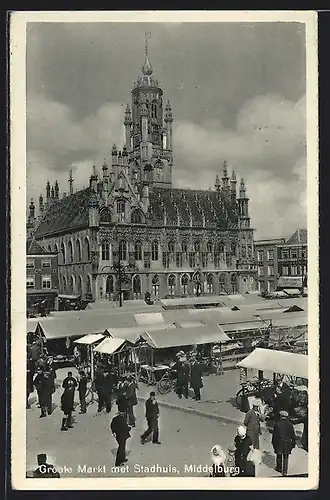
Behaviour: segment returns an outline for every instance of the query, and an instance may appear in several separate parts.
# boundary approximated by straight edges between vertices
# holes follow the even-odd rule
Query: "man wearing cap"
[[[259,401],[255,399],[252,402],[252,408],[247,412],[244,420],[244,424],[247,429],[247,434],[252,440],[252,444],[254,448],[258,449],[260,448],[259,437],[261,433],[260,419],[258,413]]]
[[[177,394],[180,400],[183,394],[187,400],[188,396],[189,374],[189,366],[184,355],[183,351],[180,351],[177,355],[177,361],[172,368],[176,373],[176,384]]]
[[[201,395],[200,391],[203,386],[202,375],[202,368],[201,364],[197,361],[195,357],[193,359],[192,357],[192,362],[190,372],[190,384],[195,394],[194,398],[197,402],[201,399]]]
[[[38,465],[37,469],[33,472],[33,478],[60,478],[60,474],[55,469],[54,465],[50,464],[47,463],[47,455],[43,453],[37,455],[37,461]]]
[[[277,421],[274,426],[272,439],[272,443],[276,457],[276,471],[280,472],[284,476],[286,476],[288,471],[288,466],[289,456],[292,450],[296,445],[296,438],[293,423],[288,419],[289,413],[285,410],[281,410],[279,413],[280,420]]]
[[[141,444],[145,444],[147,437],[153,432],[152,440],[153,444],[161,444],[159,441],[159,428],[158,424],[159,412],[159,408],[158,404],[156,400],[156,396],[155,392],[150,392],[150,396],[148,400],[147,400],[145,404],[146,408],[146,413],[145,415],[147,420],[148,426],[147,430],[141,435]]]
[[[113,418],[110,426],[111,430],[117,441],[118,447],[116,457],[115,466],[120,466],[127,461],[126,454],[126,440],[130,437],[130,433],[131,427],[127,424],[125,412],[119,411],[117,415]]]

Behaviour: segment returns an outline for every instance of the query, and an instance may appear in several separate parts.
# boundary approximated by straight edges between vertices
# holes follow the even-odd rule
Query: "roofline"
[[[31,254],[27,252],[26,254],[28,257],[32,257],[47,256],[56,256],[54,257],[58,256],[58,253],[54,252],[50,253],[44,252],[46,253],[39,253],[41,254],[35,253]]]
[[[37,241],[41,239],[41,238],[55,236],[53,235],[69,234],[67,233],[77,232],[83,229],[88,229],[90,224],[84,225],[72,228],[69,227],[62,230],[46,233],[39,235],[37,235],[36,233],[35,238]]]

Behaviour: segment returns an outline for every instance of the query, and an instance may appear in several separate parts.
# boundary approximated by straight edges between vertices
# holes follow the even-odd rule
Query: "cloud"
[[[306,227],[306,160],[305,129],[306,125],[305,96],[296,102],[285,100],[281,96],[270,94],[256,97],[246,102],[238,113],[235,130],[224,128],[219,120],[206,121],[201,125],[190,122],[180,122],[175,125],[174,146],[176,165],[174,171],[179,187],[207,188],[214,185],[215,175],[221,172],[221,166],[224,160],[241,176],[245,178],[250,198],[251,224],[256,228],[258,237],[273,236],[289,236],[297,227]]]
[[[224,160],[236,171],[238,177],[243,176],[246,182],[250,203],[251,225],[257,229],[256,237],[277,236],[288,236],[298,227],[306,227],[305,97],[296,102],[286,100],[279,95],[267,94],[248,100],[237,113],[235,129],[225,128],[219,119],[211,119],[198,124],[191,121],[174,121],[174,151],[173,184],[177,187],[204,189],[213,187],[216,173],[221,174],[221,167]],[[123,128],[124,106],[120,103],[105,103],[93,115],[77,120],[69,107],[40,95],[29,97],[27,113],[28,127],[28,196],[36,198],[44,191],[47,180],[59,182],[61,191],[68,191],[68,172],[72,168],[75,190],[87,185],[94,164],[99,172],[105,157],[110,164],[111,147],[114,142],[121,148],[124,139]]]

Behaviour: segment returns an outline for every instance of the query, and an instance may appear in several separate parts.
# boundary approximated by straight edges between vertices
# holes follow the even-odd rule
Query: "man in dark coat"
[[[102,368],[98,368],[95,375],[95,389],[97,393],[98,397],[98,412],[101,412],[107,404],[108,402],[108,406],[109,408],[109,403],[107,383],[107,372]],[[111,409],[111,405],[110,403],[110,407]]]
[[[75,390],[78,385],[76,379],[72,376],[72,372],[70,370],[67,377],[64,380],[62,386],[64,391],[61,397],[61,408],[65,416],[62,419],[61,430],[64,431],[68,430],[68,428],[72,428],[72,413],[74,409],[74,398]]]
[[[107,413],[110,413],[112,404],[112,399],[115,386],[115,378],[114,374],[110,368],[111,367],[107,367],[104,372],[102,383],[103,392],[103,396],[106,410]]]
[[[282,410],[288,412],[288,414],[290,414],[291,406],[291,402],[290,391],[286,384],[285,385],[284,383],[282,388],[277,388],[276,393],[276,397],[274,403],[274,414],[275,420],[279,420],[280,418],[280,411]]]
[[[287,476],[289,456],[292,450],[296,445],[296,438],[293,424],[288,418],[288,412],[284,410],[280,410],[280,420],[277,421],[274,426],[272,439],[272,443],[276,457],[276,470],[282,474],[283,476]]]
[[[136,419],[134,413],[134,408],[138,403],[136,393],[136,389],[138,388],[137,384],[135,380],[132,376],[129,376],[127,380],[126,388],[126,392],[128,404],[127,413],[128,419],[128,423],[131,427],[135,427],[135,421]]]
[[[34,367],[31,360],[28,360],[27,365],[27,373],[26,400],[26,408],[30,410],[31,406],[29,402],[29,396],[34,390],[33,376],[34,374]]]
[[[126,416],[127,420],[129,404],[127,394],[127,385],[125,377],[121,377],[121,379],[118,385],[118,391],[116,403],[118,407],[118,412],[123,412]]]
[[[155,392],[150,392],[150,396],[148,400],[147,400],[145,404],[146,410],[146,414],[145,414],[148,426],[147,430],[141,435],[141,444],[145,444],[147,437],[153,432],[152,440],[153,444],[161,444],[159,441],[159,428],[158,424],[159,412],[159,407],[156,398]]]
[[[173,365],[172,369],[176,371],[176,382],[177,394],[180,400],[183,394],[187,400],[188,396],[189,374],[189,366],[187,362],[183,358],[179,358],[177,362]]]
[[[41,408],[41,413],[40,418],[46,417],[48,412],[49,416],[52,412],[52,391],[53,385],[51,376],[50,372],[44,372],[40,369],[39,369],[36,376],[34,380],[34,384],[37,390],[40,408]]]
[[[47,462],[47,455],[43,453],[37,455],[37,461],[38,465],[37,469],[34,470],[33,474],[33,478],[60,478],[60,474],[59,473],[54,466],[55,465],[49,464]]]
[[[252,444],[254,448],[259,449],[260,447],[259,441],[259,437],[261,434],[260,418],[257,412],[258,410],[258,406],[257,401],[252,401],[252,408],[247,412],[244,420],[244,424],[247,429],[247,434],[252,440]]]
[[[304,416],[303,417],[303,424],[304,424],[303,428],[303,432],[301,438],[301,442],[302,446],[305,451],[308,451],[308,411],[306,411]]]
[[[235,466],[239,468],[239,476],[245,476],[247,467],[247,458],[252,446],[252,439],[247,435],[245,426],[239,426],[237,430],[237,434],[235,437],[234,442],[236,450],[235,451]]]
[[[194,390],[195,396],[194,398],[196,401],[201,399],[200,389],[203,387],[202,376],[202,367],[199,362],[195,359],[193,359],[191,367],[190,376],[190,383],[193,390]]]
[[[49,356],[47,360],[47,372],[48,370],[51,374],[51,375],[53,382],[53,392],[55,392],[55,388],[56,372],[56,368],[54,360],[55,359],[51,356]]]
[[[116,457],[115,466],[120,466],[127,461],[125,447],[126,449],[126,442],[130,435],[130,427],[127,423],[125,413],[120,411],[113,419],[110,426],[111,430],[117,441],[118,447]]]
[[[79,375],[80,375],[78,385],[78,389],[80,405],[80,414],[83,414],[87,412],[87,408],[86,401],[85,396],[86,398],[87,384],[87,377],[84,371],[85,370],[80,370]]]

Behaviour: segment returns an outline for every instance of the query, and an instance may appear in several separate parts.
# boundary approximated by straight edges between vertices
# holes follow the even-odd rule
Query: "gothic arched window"
[[[173,296],[175,293],[176,279],[175,275],[171,274],[168,278],[168,282],[169,294]]]
[[[117,205],[116,203],[117,210],[117,214],[125,214],[125,209],[126,205],[125,200],[121,199],[119,200],[117,200]]]
[[[72,263],[73,261],[73,245],[71,239],[68,244],[68,255],[69,253],[68,257],[69,263]]]
[[[109,244],[107,241],[103,241],[101,247],[101,257],[102,261],[109,261],[110,259],[110,251]]]
[[[188,250],[188,246],[186,241],[185,241],[184,242],[183,241],[181,245],[182,253],[186,255],[187,255]]]
[[[141,241],[137,241],[135,244],[134,251],[135,260],[139,260],[138,261],[142,260],[142,245]]]
[[[83,259],[85,261],[89,261],[90,259],[90,246],[88,238],[86,237],[84,241]]]
[[[226,279],[225,274],[220,274],[219,281],[220,289],[220,293],[226,293]]]
[[[127,260],[127,242],[123,240],[119,242],[119,259],[122,260]]]
[[[175,245],[174,241],[171,240],[168,244],[168,252],[170,253],[174,253],[175,249]]]
[[[142,222],[142,214],[140,210],[134,210],[132,213],[131,218],[131,222],[134,223],[141,224]]]
[[[157,261],[159,258],[158,247],[158,243],[157,241],[153,241],[152,244],[152,255],[151,257],[153,261]]]
[[[157,181],[161,181],[163,177],[163,164],[161,162],[157,162],[155,165],[154,169],[155,175],[155,180]]]
[[[136,294],[141,294],[141,280],[139,275],[135,275],[133,279],[133,292]]]
[[[112,294],[114,291],[114,282],[113,277],[112,275],[108,275],[106,281],[106,294]]]
[[[232,256],[236,256],[236,252],[237,252],[236,248],[236,244],[233,242],[230,247],[231,249],[231,254]]]
[[[213,249],[213,246],[211,241],[210,240],[207,244],[207,251],[208,253],[212,253]]]
[[[194,248],[195,252],[199,253],[200,251],[200,243],[201,242],[197,241],[194,243]]]
[[[152,286],[153,294],[157,297],[158,297],[159,291],[159,277],[158,275],[154,275],[152,279]]]
[[[100,214],[100,222],[111,222],[111,211],[107,208],[103,208]]]
[[[208,293],[212,294],[214,290],[214,278],[212,274],[208,274],[207,277],[207,281]]]
[[[66,248],[64,242],[62,242],[61,245],[61,263],[64,264],[66,263]]]
[[[181,291],[183,295],[187,295],[188,291],[189,276],[186,274],[184,274],[181,279]]]
[[[76,239],[76,261],[79,262],[82,260],[81,248],[81,244],[80,239]]]

